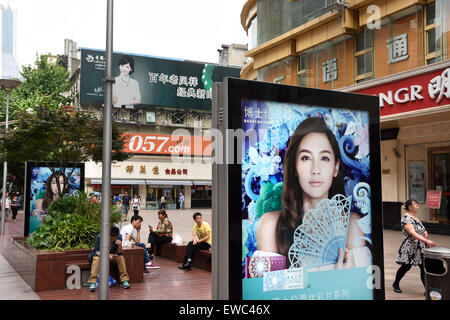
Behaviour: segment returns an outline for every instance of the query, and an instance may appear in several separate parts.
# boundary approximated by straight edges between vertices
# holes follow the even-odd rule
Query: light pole
[[[9,104],[10,92],[15,88],[21,84],[21,82],[17,80],[9,79],[0,79],[0,88],[6,91],[7,98],[6,109],[6,117],[5,128],[7,131],[9,124]],[[7,167],[7,162],[5,157],[3,173],[2,196],[2,206],[1,213],[2,211],[1,222],[1,234],[4,234],[5,217],[6,195],[6,189]]]
[[[112,85],[114,81],[112,74],[113,32],[113,0],[107,0],[107,21],[106,44],[106,53],[105,88],[104,104],[103,123],[103,143],[102,174],[102,197],[101,228],[100,251],[99,289],[99,300],[108,300],[109,292],[109,265],[110,235],[110,210],[111,188],[111,160],[112,138]]]

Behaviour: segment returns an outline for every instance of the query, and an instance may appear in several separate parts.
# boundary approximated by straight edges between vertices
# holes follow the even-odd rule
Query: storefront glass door
[[[440,209],[432,209],[431,216],[431,220],[436,221],[440,223],[444,223],[449,224],[450,222],[450,161],[450,148],[438,148],[434,149],[430,149],[431,161],[431,190],[437,190],[442,191],[442,196]]]

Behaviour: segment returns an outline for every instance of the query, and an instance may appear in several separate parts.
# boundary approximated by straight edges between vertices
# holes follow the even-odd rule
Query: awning
[[[192,181],[188,180],[146,180],[146,184],[149,185],[185,185],[192,186]]]
[[[193,181],[194,185],[212,185],[212,181],[208,180],[210,181],[204,180],[206,181]]]
[[[111,184],[118,185],[146,185],[145,180],[139,180],[135,179],[137,180],[111,180]],[[91,184],[102,184],[102,180],[91,179]]]

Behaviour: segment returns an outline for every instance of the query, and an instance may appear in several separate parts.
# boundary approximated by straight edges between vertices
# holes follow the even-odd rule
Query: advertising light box
[[[218,143],[221,139],[215,138],[213,174],[213,210],[216,258],[213,267],[214,277],[213,298],[253,300],[361,300],[384,299],[380,149],[379,107],[377,97],[227,78],[215,88],[213,114],[217,115],[213,124],[217,135],[222,135],[223,147]]]
[[[25,217],[24,234],[25,236],[36,231],[39,226],[47,216],[47,212],[52,202],[58,198],[58,190],[57,181],[59,176],[60,191],[64,194],[73,194],[78,191],[84,191],[84,163],[76,164],[71,164],[65,171],[64,175],[61,175],[58,168],[53,173],[46,163],[26,162],[26,190],[24,210]]]

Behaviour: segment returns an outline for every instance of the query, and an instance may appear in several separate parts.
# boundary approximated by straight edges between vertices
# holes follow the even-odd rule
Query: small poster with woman
[[[25,228],[26,235],[35,231],[47,215],[47,211],[54,200],[65,194],[73,194],[77,191],[84,189],[84,164],[76,164],[75,167],[66,168],[64,174],[58,169],[52,170],[44,164],[27,163],[27,187],[28,199],[25,205],[25,216],[28,217],[28,233],[26,233],[27,228]]]

